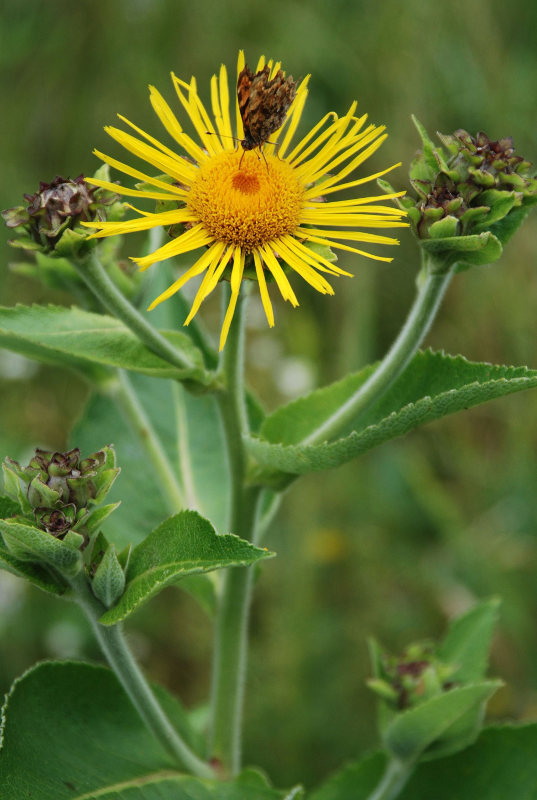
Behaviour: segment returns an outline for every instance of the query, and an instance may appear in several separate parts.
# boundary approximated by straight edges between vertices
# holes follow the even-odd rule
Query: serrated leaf
[[[11,519],[6,520],[0,520],[0,533],[9,552],[17,559],[22,561],[27,560],[33,563],[45,563],[55,568],[62,574],[71,576],[76,574],[81,566],[81,555],[79,551],[68,546],[53,536],[33,526]]]
[[[73,368],[98,381],[107,377],[110,367],[119,367],[155,377],[202,380],[204,374],[201,354],[194,346],[188,336],[180,332],[162,332],[165,336],[185,357],[192,366],[188,369],[180,369],[163,360],[142,343],[125,325],[113,317],[89,312],[76,307],[36,306],[30,307],[19,305],[13,308],[0,308],[0,345],[34,359]]]
[[[418,759],[431,745],[440,741],[444,735],[449,735],[450,750],[457,745],[450,734],[450,729],[463,717],[469,725],[471,734],[478,735],[472,719],[468,720],[467,715],[472,710],[480,711],[482,706],[501,685],[499,681],[489,681],[455,688],[428,700],[406,711],[400,712],[393,717],[382,733],[383,744],[392,755],[402,761],[412,762]],[[462,747],[468,743],[466,731],[457,729],[455,733],[460,734]],[[436,749],[439,755],[441,751],[440,744]]]
[[[282,407],[267,417],[260,430],[259,437],[252,437],[246,441],[250,453],[267,471],[260,479],[277,483],[279,475],[272,477],[268,470],[284,473],[302,474],[338,466],[368,450],[426,423],[463,409],[469,408],[502,396],[537,386],[537,371],[521,367],[509,367],[470,362],[461,356],[454,357],[427,351],[416,354],[404,372],[377,402],[352,422],[342,438],[332,442],[315,445],[300,445],[301,441],[311,433],[364,383],[373,370],[371,366]]]
[[[143,723],[112,672],[106,668],[82,663],[66,662],[60,663],[49,662],[37,665],[15,682],[4,706],[1,732],[2,748],[0,752],[0,795],[3,800],[95,800],[231,800],[284,800],[290,793],[275,790],[257,773],[249,769],[232,781],[200,780],[181,773]],[[190,726],[187,716],[177,700],[160,687],[153,687],[171,722],[194,751],[199,753],[204,744]]]
[[[437,653],[439,660],[447,664],[457,665],[457,669],[450,678],[450,680],[463,683],[479,681],[484,677],[488,666],[490,648],[495,625],[497,621],[500,601],[494,598],[477,605],[451,623]]]
[[[3,744],[0,753],[0,795],[3,800],[20,800],[29,796],[34,800],[75,800],[129,781],[139,784],[163,770],[176,775],[176,766],[147,729],[112,672],[106,668],[87,664],[67,662],[40,664],[26,673],[13,685],[3,710]],[[192,747],[198,749],[201,744],[191,730],[186,715],[176,700],[160,689],[157,693],[172,721]]]
[[[43,566],[26,561],[22,561],[16,558],[7,548],[0,537],[0,568],[18,577],[24,578],[39,588],[50,593],[60,596],[67,590],[67,584],[62,581],[60,577],[55,575]]]
[[[184,511],[166,520],[132,551],[127,574],[125,591],[118,604],[103,615],[101,623],[109,625],[122,621],[148,600],[164,588],[187,576],[228,567],[245,567],[273,554],[231,534],[217,534],[209,522],[194,511]]]

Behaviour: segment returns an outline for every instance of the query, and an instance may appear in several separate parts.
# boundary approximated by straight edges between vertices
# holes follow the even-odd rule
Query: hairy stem
[[[88,286],[111,314],[119,319],[145,344],[157,355],[177,367],[183,369],[189,369],[195,366],[184,354],[179,352],[165,337],[156,330],[124,296],[109,277],[95,252],[82,261],[73,261],[73,265]]]
[[[312,445],[324,442],[344,432],[347,426],[362,412],[373,404],[391,385],[403,371],[421,344],[430,327],[455,270],[454,266],[439,273],[430,268],[420,286],[413,305],[404,325],[392,346],[378,367],[360,388],[332,415],[302,441],[300,445]]]
[[[210,756],[221,763],[225,773],[236,775],[241,765],[241,735],[247,652],[247,633],[253,574],[252,568],[231,568],[226,571],[222,583],[215,631],[211,707]],[[231,498],[228,525],[229,530],[247,540],[254,540],[260,488],[246,488],[244,484],[246,460],[242,437],[248,430],[243,379],[244,294],[241,292],[226,346],[221,359],[221,374],[226,388],[216,396],[225,436],[231,485]]]
[[[375,789],[366,800],[394,800],[398,797],[406,783],[410,777],[414,769],[414,763],[406,763],[390,757],[387,763],[384,775]]]
[[[129,649],[123,635],[121,626],[104,626],[99,623],[99,619],[106,609],[93,594],[84,573],[80,573],[70,582],[76,600],[82,609],[89,622],[107,660],[145,724],[155,737],[180,766],[198,777],[207,778],[214,777],[214,773],[210,766],[198,757],[175,729],[162,708]]]

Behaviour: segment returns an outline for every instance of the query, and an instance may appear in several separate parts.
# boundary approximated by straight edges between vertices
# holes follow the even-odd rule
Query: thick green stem
[[[99,623],[99,619],[106,609],[94,596],[84,573],[79,573],[70,583],[77,601],[89,622],[107,660],[147,727],[180,767],[185,768],[197,777],[208,778],[215,777],[212,768],[197,756],[174,728],[158,701],[127,646],[120,626],[104,626]]]
[[[370,406],[382,395],[403,371],[419,347],[428,331],[455,270],[454,266],[439,273],[429,270],[419,288],[416,298],[405,323],[397,338],[381,363],[365,383],[330,417],[299,444],[303,445],[312,445],[324,442],[342,433],[353,419]]]
[[[73,261],[74,266],[88,286],[112,315],[121,320],[143,342],[156,354],[165,360],[181,369],[189,369],[195,367],[185,355],[176,350],[174,346],[151,325],[125,297],[109,277],[95,252],[82,261]]]
[[[141,444],[148,456],[152,465],[169,512],[173,514],[183,509],[185,504],[182,491],[173,468],[163,447],[161,440],[157,434],[140,401],[126,372],[118,370],[118,380],[106,385],[107,391],[119,407],[138,436]]]
[[[253,574],[252,568],[233,568],[227,570],[222,581],[215,632],[211,708],[210,755],[222,764],[224,772],[234,776],[241,768],[241,735],[247,652],[247,633]],[[226,388],[217,395],[217,399],[226,441],[231,488],[231,498],[228,525],[230,531],[248,540],[254,539],[260,493],[259,487],[246,488],[244,484],[246,460],[242,437],[248,431],[243,380],[243,351],[244,297],[242,291],[221,362],[221,374]]]
[[[414,764],[402,762],[393,758],[388,760],[384,774],[381,780],[375,789],[366,800],[395,800],[399,795],[414,770]]]

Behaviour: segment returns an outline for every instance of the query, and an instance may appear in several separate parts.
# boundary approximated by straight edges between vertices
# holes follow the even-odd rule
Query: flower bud
[[[422,140],[422,150],[418,152],[411,165],[410,180],[416,196],[407,196],[399,201],[400,206],[406,211],[413,231],[423,249],[441,269],[457,263],[458,272],[473,265],[491,263],[500,257],[505,243],[513,234],[537,200],[537,179],[530,162],[515,154],[513,142],[510,137],[492,141],[483,131],[474,136],[461,129],[450,135],[438,134],[444,147],[435,146],[422,125],[414,119]],[[394,191],[386,182],[378,182],[388,191]]]
[[[381,651],[376,644],[374,658],[376,677],[368,682],[368,686],[394,709],[403,710],[415,706],[452,688],[454,684],[449,679],[456,669],[454,665],[444,664],[436,657],[432,643],[418,643],[411,645],[399,658]]]
[[[33,194],[24,194],[25,204],[1,212],[7,228],[15,229],[20,236],[9,243],[14,246],[45,253],[50,252],[60,256],[68,256],[96,245],[90,242],[82,246],[89,234],[80,226],[80,222],[122,216],[123,203],[118,202],[120,197],[109,190],[90,185],[85,180],[82,174],[73,180],[57,176],[49,183],[41,182],[38,191]]]
[[[115,465],[115,455],[112,447],[107,447],[85,458],[80,459],[80,450],[76,448],[66,452],[51,452],[38,449],[26,467],[22,467],[15,461],[8,458],[4,463],[5,489],[9,496],[18,501],[22,512],[28,517],[32,516],[36,526],[57,538],[64,539],[67,533],[74,530],[82,534],[86,540],[96,527],[116,506],[112,505],[93,511],[88,508],[101,503],[119,472]]]

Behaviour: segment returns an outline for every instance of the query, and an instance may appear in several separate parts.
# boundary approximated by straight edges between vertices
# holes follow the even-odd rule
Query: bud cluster
[[[54,252],[59,255],[69,255],[68,250],[80,241],[70,241],[74,237],[67,237],[66,243],[69,247],[60,247],[66,231],[76,231],[75,240],[85,241],[88,234],[79,223],[98,219],[119,218],[123,212],[123,203],[119,202],[119,195],[106,189],[92,185],[86,181],[82,174],[73,179],[57,176],[49,183],[41,182],[38,191],[33,194],[24,194],[24,204],[2,211],[2,216],[8,228],[15,229],[20,236],[10,243],[15,246],[44,253]],[[108,178],[108,171],[101,169],[96,173]]]
[[[85,458],[81,458],[79,449],[75,448],[65,453],[36,450],[28,465],[24,467],[14,460],[7,458],[4,464],[4,479],[6,490],[12,498],[18,500],[22,511],[32,515],[35,523],[40,529],[59,539],[63,539],[69,531],[75,530],[82,535],[82,546],[86,546],[91,526],[90,506],[100,504],[109,490],[119,471],[115,466],[115,456],[112,448],[107,447]]]
[[[409,646],[405,652],[398,657],[379,651],[376,661],[376,677],[368,682],[369,687],[393,708],[399,711],[412,707],[453,688],[454,683],[449,680],[456,668],[452,665],[443,664],[437,657],[431,643],[416,643]]]
[[[515,154],[513,140],[509,137],[493,141],[482,131],[473,136],[462,128],[449,135],[438,134],[444,147],[434,144],[421,124],[414,118],[423,146],[412,162],[410,170],[410,182],[415,192],[416,197],[406,196],[398,202],[406,212],[413,231],[424,251],[445,266],[458,262],[458,269],[465,269],[472,265],[492,263],[500,257],[505,243],[520,225],[533,205],[537,203],[537,178],[530,162]],[[392,186],[383,181],[378,181],[385,190],[393,192]]]

